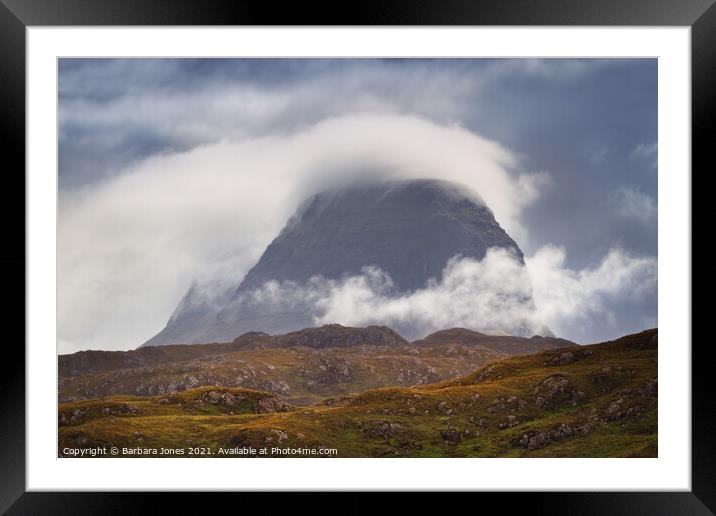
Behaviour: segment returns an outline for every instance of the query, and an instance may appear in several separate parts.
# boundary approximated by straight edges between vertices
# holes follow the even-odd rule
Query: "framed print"
[[[17,157],[12,186],[25,192],[25,226],[8,224],[23,256],[8,254],[7,266],[25,270],[24,355],[15,345],[3,391],[8,445],[2,450],[4,503],[10,514],[61,512],[55,496],[71,500],[70,512],[86,504],[138,504],[115,492],[103,500],[71,491],[530,491],[525,503],[547,503],[557,512],[709,513],[714,508],[712,427],[707,385],[708,349],[691,342],[691,172],[710,142],[716,9],[709,2],[667,3],[659,9],[554,2],[512,3],[497,12],[480,3],[416,9],[389,6],[349,19],[333,14],[319,27],[302,12],[276,14],[215,5],[151,2],[133,11],[111,2],[99,5],[6,1],[2,9],[3,127],[8,156]],[[7,310],[9,326],[20,329],[19,302]],[[16,220],[19,207],[7,203],[7,220]]]

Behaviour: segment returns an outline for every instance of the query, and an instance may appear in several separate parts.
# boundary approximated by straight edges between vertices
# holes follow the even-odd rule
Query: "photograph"
[[[129,57],[57,57],[56,351],[57,365],[57,458],[658,458],[658,136],[659,58],[617,58]]]

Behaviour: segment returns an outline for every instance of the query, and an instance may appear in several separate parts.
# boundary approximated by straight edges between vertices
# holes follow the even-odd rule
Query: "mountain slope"
[[[315,348],[344,347],[359,345],[389,346],[407,344],[406,340],[390,328],[371,326],[363,328],[354,328],[333,324],[315,328],[308,328],[282,335],[272,335],[262,332],[248,332],[229,342],[188,345],[146,346],[136,350],[118,351],[86,350],[58,357],[59,375],[63,377],[75,376],[113,370],[148,366],[152,367],[171,362],[180,362],[243,350],[300,346]]]
[[[213,303],[207,303],[193,288],[188,291],[163,330],[144,344],[154,346],[171,344],[228,341],[248,331],[284,333],[312,325],[318,309],[310,294],[299,289],[317,275],[330,281],[358,274],[367,266],[377,267],[392,278],[394,293],[404,293],[425,287],[429,279],[439,279],[449,259],[456,256],[482,259],[490,247],[510,248],[521,263],[523,257],[518,245],[498,224],[492,212],[476,194],[457,184],[434,180],[414,180],[360,185],[322,192],[305,200],[233,293],[225,294]],[[255,295],[267,283],[286,285],[287,290],[277,296],[273,290]]]
[[[463,346],[477,346],[502,353],[508,356],[533,353],[543,350],[575,345],[569,340],[552,337],[535,336],[528,338],[505,335],[491,335],[462,328],[454,328],[443,330],[433,333],[422,339],[414,341],[412,344],[416,346],[430,346],[452,344],[457,344]]]
[[[135,448],[206,446],[213,456],[220,456],[219,449],[268,448],[268,456],[284,456],[280,449],[335,449],[340,457],[657,457],[657,386],[658,330],[650,330],[605,343],[558,349],[496,361],[465,376],[434,384],[369,390],[359,394],[334,397],[309,407],[291,407],[272,394],[225,387],[206,387],[177,394],[147,398],[123,396],[61,404],[59,411],[59,447],[113,446]]]
[[[315,402],[329,396],[359,392],[370,388],[431,383],[465,374],[492,361],[520,353],[541,350],[551,342],[551,347],[575,345],[561,339],[529,339],[513,337],[505,343],[504,352],[496,341],[487,346],[446,341],[415,346],[387,327],[350,328],[339,325],[326,325],[275,336],[260,332],[249,332],[228,343],[221,343],[149,347],[123,352],[85,351],[59,357],[59,398],[63,402],[122,394],[148,396],[161,394],[168,395],[202,386],[242,387],[272,392],[292,403],[303,404]],[[518,349],[514,342],[522,342],[522,348]]]
[[[257,264],[248,273],[238,290],[242,291],[259,287],[269,280],[304,282],[317,273],[327,278],[339,278],[347,273],[358,273],[363,266],[375,264],[390,275],[399,291],[409,291],[423,287],[428,279],[439,277],[448,259],[456,255],[482,258],[490,246],[513,248],[522,260],[522,254],[517,245],[497,223],[491,211],[482,200],[459,185],[438,180],[414,180],[362,185],[321,193],[307,200],[267,249]]]

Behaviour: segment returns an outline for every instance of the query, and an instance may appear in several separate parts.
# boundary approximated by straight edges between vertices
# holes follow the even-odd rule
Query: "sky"
[[[378,170],[387,178],[436,177],[460,182],[477,191],[524,252],[538,314],[557,335],[582,343],[597,342],[657,325],[657,60],[651,59],[98,59],[60,59],[59,67],[58,352],[66,353],[84,349],[132,349],[161,329],[192,282],[214,285],[218,278],[237,284],[304,198],[336,180]],[[321,322],[362,322],[345,306],[331,302]],[[434,291],[399,300],[401,309],[419,314]],[[397,300],[374,298],[371,302],[393,314]],[[488,264],[461,264],[469,270],[482,271],[497,259],[492,255]],[[446,270],[443,288],[460,267]],[[439,324],[470,323],[470,319],[448,319]],[[346,299],[335,290],[330,299]]]

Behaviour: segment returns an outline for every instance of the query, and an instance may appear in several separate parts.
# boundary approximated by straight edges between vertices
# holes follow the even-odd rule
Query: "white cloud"
[[[70,188],[123,172],[126,167],[151,154],[184,150],[223,139],[242,139],[301,130],[326,118],[373,112],[400,114],[410,113],[443,124],[470,122],[470,113],[481,112],[489,91],[502,90],[504,85],[526,81],[544,83],[567,83],[582,79],[606,66],[619,66],[620,60],[526,59],[475,60],[308,60],[280,61],[271,68],[253,65],[254,60],[236,60],[227,65],[206,66],[204,74],[192,68],[192,60],[170,59],[121,59],[117,60],[93,60],[85,65],[61,67],[59,116],[61,189]],[[482,120],[479,127],[489,127],[505,122]]]
[[[362,275],[352,277],[338,283],[316,304],[321,314],[316,319],[316,323],[340,322],[361,326],[367,324],[386,324],[413,338],[425,335],[433,331],[457,326],[485,330],[501,330],[509,333],[531,335],[545,332],[532,303],[529,278],[526,269],[505,249],[492,248],[481,261],[469,258],[454,258],[448,262],[440,281],[432,281],[423,289],[404,295],[391,295],[391,284],[385,274],[375,269],[366,269]]]
[[[552,178],[549,173],[542,171],[522,174],[518,176],[515,184],[518,194],[517,196],[522,204],[526,206],[531,204],[537,200],[543,192],[552,186]]]
[[[459,127],[439,125],[411,116],[362,114],[329,119],[294,134],[221,142],[198,147],[190,151],[148,159],[129,172],[94,186],[62,193],[58,230],[58,339],[86,348],[125,349],[138,345],[161,328],[192,281],[218,275],[238,283],[305,196],[349,176],[364,176],[377,170],[383,179],[438,178],[459,182],[477,191],[494,212],[497,220],[522,246],[527,235],[519,220],[521,211],[538,197],[540,187],[548,181],[544,173],[523,177],[510,172],[518,163],[512,151]]]
[[[656,222],[658,215],[658,206],[652,197],[636,188],[627,186],[623,186],[612,192],[608,198],[608,203],[610,207],[618,215],[623,218],[636,220],[645,223]]]
[[[272,281],[247,296],[257,305],[259,313],[280,313],[288,309],[314,313],[314,324],[338,323],[355,326],[374,324],[390,326],[408,338],[418,338],[436,330],[454,327],[464,327],[477,330],[498,330],[517,335],[545,334],[547,327],[559,336],[578,340],[586,334],[584,327],[594,323],[609,324],[616,316],[610,307],[615,299],[628,303],[638,303],[655,293],[657,280],[657,263],[654,257],[633,257],[618,249],[612,249],[597,265],[577,271],[565,267],[566,254],[563,249],[552,246],[541,247],[523,266],[507,249],[491,248],[482,260],[455,257],[448,262],[441,278],[431,281],[423,288],[408,294],[396,293],[389,275],[374,267],[365,267],[361,273],[338,281],[315,277],[305,285]]]
[[[658,145],[656,141],[652,143],[642,143],[638,145],[634,148],[630,154],[630,158],[636,160],[640,160],[649,161],[652,168],[656,168],[657,166]]]
[[[581,79],[605,66],[619,64],[619,60],[601,59],[552,59],[518,58],[495,61],[489,69],[487,80],[498,80],[508,78],[531,78],[551,82],[559,82],[568,83]]]
[[[61,190],[58,229],[58,335],[61,353],[89,348],[131,349],[160,329],[194,279],[205,291],[191,299],[209,302],[218,290],[206,283],[222,277],[222,287],[236,286],[303,197],[338,181],[375,172],[387,179],[433,177],[458,181],[476,190],[493,210],[497,219],[524,250],[531,248],[520,214],[552,184],[548,173],[515,174],[520,165],[513,152],[455,125],[494,96],[477,93],[501,90],[506,83],[531,87],[534,81],[569,83],[607,66],[629,64],[626,60],[509,59],[490,61],[480,67],[445,61],[438,68],[417,60],[408,67],[394,61],[355,60],[346,68],[344,60],[301,62],[299,74],[254,80],[250,72],[237,81],[230,76],[177,75],[177,60],[102,60],[85,67],[81,73],[60,73],[60,146],[63,177],[80,177],[74,185],[110,176],[101,183]],[[638,195],[615,193],[613,207],[620,215],[655,222],[656,205],[652,199],[635,190]],[[656,143],[636,147],[632,159],[656,159]],[[189,148],[193,150],[154,157],[131,167],[125,165],[148,154]],[[479,127],[500,126],[501,119],[481,120]],[[397,315],[402,305],[392,301],[386,305]],[[251,60],[239,60],[231,66],[249,66]],[[330,72],[330,66],[340,66],[340,73]],[[471,268],[463,264],[454,273]]]
[[[60,76],[61,102],[60,130],[80,126],[160,135],[173,142],[193,145],[226,137],[256,136],[272,131],[286,131],[327,117],[369,111],[416,114],[447,123],[459,119],[467,100],[483,88],[505,81],[533,78],[548,82],[576,80],[616,62],[609,60],[541,59],[511,59],[488,61],[484,67],[466,66],[455,63],[417,61],[409,66],[389,61],[374,60],[334,61],[308,61],[301,65],[305,73],[295,76],[287,72],[288,81],[251,80],[250,72],[237,81],[223,74],[205,76],[201,81],[176,81],[180,66],[173,60],[148,60],[131,59],[99,61],[75,71],[66,71]],[[335,74],[334,67],[340,67],[340,74]]]
[[[598,265],[578,271],[565,267],[566,254],[564,249],[553,246],[543,246],[531,257],[526,258],[526,263],[533,286],[533,295],[540,317],[557,335],[578,338],[587,324],[595,324],[594,317],[599,315],[607,322],[613,319],[614,315],[610,307],[615,300],[626,302],[638,302],[655,293],[657,284],[657,261],[655,257],[634,257],[619,249],[611,249]]]

